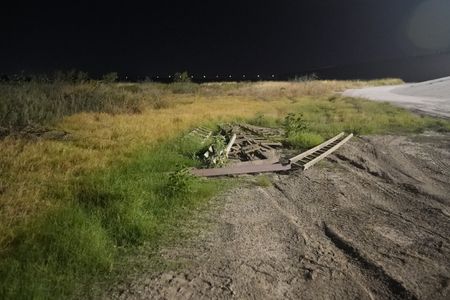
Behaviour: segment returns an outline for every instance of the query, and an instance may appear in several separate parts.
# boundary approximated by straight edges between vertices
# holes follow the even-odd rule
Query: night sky
[[[82,69],[95,76],[106,72],[115,71],[130,77],[164,75],[185,70],[195,74],[205,74],[209,77],[232,74],[236,77],[275,74],[280,77],[314,71],[338,78],[400,75],[413,80],[422,72],[422,78],[432,78],[450,74],[450,0],[384,0],[258,1],[147,1],[139,3],[130,1],[114,2],[43,2],[3,4],[0,13],[1,36],[0,53],[0,73],[24,72],[47,72],[57,69]],[[395,64],[404,65],[401,74],[395,73]]]

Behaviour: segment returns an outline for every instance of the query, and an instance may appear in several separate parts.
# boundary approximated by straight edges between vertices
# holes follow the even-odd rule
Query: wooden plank
[[[278,163],[278,164],[251,165],[226,167],[224,168],[202,169],[195,169],[191,171],[193,175],[207,177],[212,177],[229,175],[248,174],[255,173],[272,172],[287,171],[291,169],[291,164],[284,165]]]
[[[201,127],[197,127],[197,129],[203,131],[207,132],[212,131],[210,129],[206,127],[200,126]]]
[[[329,149],[329,150],[303,165],[303,169],[305,170],[309,168],[316,163],[324,158],[330,154],[335,151],[344,144],[352,137],[353,137],[353,134],[349,134],[349,135],[337,144]]]
[[[336,136],[317,146],[292,158],[290,160],[291,163],[294,163],[309,155],[318,150],[325,147],[342,137],[345,134],[342,132]]]
[[[260,145],[256,144],[251,144],[253,145],[246,146],[242,148],[242,151],[248,154],[248,153],[253,152],[260,149],[261,147]]]
[[[225,149],[225,154],[227,158],[228,156],[230,151],[232,147],[235,142],[237,136],[235,135],[237,134],[233,134],[233,135]]]
[[[212,132],[211,130],[202,142],[202,144],[211,137],[212,133]]]
[[[273,149],[268,150],[264,151],[263,150],[265,149],[261,149],[256,152],[265,159],[268,159],[273,157],[276,156],[276,151]]]
[[[258,133],[255,129],[250,127],[251,125],[244,124],[240,124],[240,128],[241,127],[248,130],[249,131],[255,134],[259,134]]]
[[[255,160],[252,161],[238,162],[230,164],[229,167],[246,166],[261,165],[265,165],[274,164],[279,162],[279,156],[274,156],[267,159]]]
[[[261,142],[262,147],[263,146],[276,147],[282,147],[282,143],[278,142]]]

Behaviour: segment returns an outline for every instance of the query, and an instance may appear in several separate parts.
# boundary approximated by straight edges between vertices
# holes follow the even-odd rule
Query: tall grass
[[[45,81],[34,80],[27,82],[0,82],[0,126],[7,127],[20,127],[31,124],[45,124],[79,112],[134,113],[141,113],[148,105],[152,105],[156,108],[167,108],[171,104],[166,100],[172,95],[191,95],[218,97],[228,96],[241,97],[252,97],[262,100],[272,100],[276,97],[285,97],[292,100],[296,97],[309,95],[321,96],[350,87],[362,86],[368,84],[363,82],[317,81],[294,83],[290,82],[238,83],[207,84],[201,85],[190,82],[175,82],[167,85],[153,83],[141,84],[107,83],[100,81]],[[378,81],[369,84],[380,84],[399,83],[393,79],[392,80]]]
[[[32,82],[10,83],[0,83],[0,126],[9,127],[19,127],[31,124],[45,124],[79,112],[133,113],[140,113],[145,105],[160,100],[156,95],[157,92],[149,93],[148,90],[144,93],[138,85],[130,85],[110,84],[94,81],[80,83],[60,82],[46,83],[31,81]]]

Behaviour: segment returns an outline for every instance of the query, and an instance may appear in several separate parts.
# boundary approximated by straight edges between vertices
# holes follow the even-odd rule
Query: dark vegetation
[[[176,73],[174,83],[165,85],[159,84],[151,84],[143,85],[127,83],[120,84],[116,82],[118,78],[118,74],[114,72],[103,75],[101,80],[94,80],[89,78],[87,73],[79,71],[70,71],[68,72],[57,72],[51,75],[28,76],[22,75],[7,81],[0,81],[0,127],[7,128],[22,128],[28,125],[43,125],[59,120],[63,117],[81,112],[102,112],[114,114],[121,113],[140,113],[145,107],[150,105],[157,109],[170,107],[169,103],[161,98],[161,93],[170,92],[177,94],[195,93],[198,89],[198,84],[192,83],[187,72]]]

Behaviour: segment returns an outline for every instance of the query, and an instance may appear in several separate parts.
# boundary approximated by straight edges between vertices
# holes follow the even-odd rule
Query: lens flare
[[[407,35],[415,45],[420,48],[432,50],[442,50],[447,49],[450,45],[450,0],[428,0],[428,1],[421,3],[415,10],[409,22]]]

